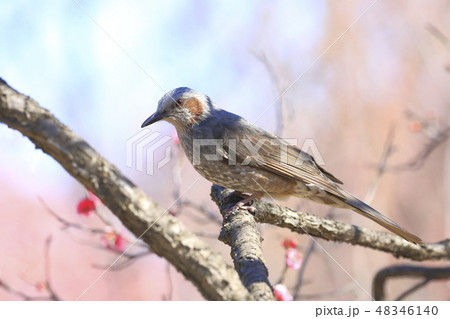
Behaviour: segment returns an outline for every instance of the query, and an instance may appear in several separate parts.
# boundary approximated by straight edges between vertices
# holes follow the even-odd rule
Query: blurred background
[[[187,86],[209,95],[218,105],[286,138],[297,138],[301,147],[305,139],[312,139],[324,160],[325,168],[343,181],[347,190],[361,198],[370,193],[367,199],[376,208],[428,242],[440,241],[450,236],[450,144],[444,140],[424,159],[415,156],[435,142],[442,129],[449,126],[450,94],[450,1],[443,1],[360,1],[201,1],[60,1],[0,0],[0,76],[14,88],[33,98],[81,136],[164,208],[168,208],[230,262],[229,248],[216,239],[221,225],[192,208],[174,206],[174,189],[185,192],[183,196],[217,215],[217,209],[209,197],[210,183],[202,178],[191,187],[198,175],[179,152],[175,137],[168,143],[172,152],[171,161],[152,175],[126,165],[126,142],[140,131],[140,124],[155,110],[159,98],[167,91],[180,86]],[[71,222],[93,228],[102,228],[106,226],[99,216],[83,214],[77,207],[87,192],[53,160],[16,131],[0,124],[0,281],[12,289],[0,289],[0,300],[24,299],[11,288],[32,296],[46,296],[45,273],[49,273],[52,288],[61,299],[70,300],[78,298],[118,256],[122,248],[104,234],[96,234],[63,227],[47,208]],[[372,278],[383,267],[402,263],[417,264],[369,249],[320,240],[305,269],[299,299],[368,300]],[[163,259],[150,253],[119,269],[109,271],[81,297],[85,300],[203,300],[196,288]],[[310,245],[310,238],[269,226],[262,226],[264,252],[272,283],[278,282],[285,266],[285,250],[281,244],[286,237],[295,241],[302,256]],[[431,282],[407,299],[449,300],[449,281]],[[335,210],[332,218],[381,231],[379,226],[349,211]],[[328,213],[329,208],[296,199],[281,204],[322,216]],[[387,284],[387,298],[394,298],[420,279],[395,279]],[[373,185],[390,133],[395,151],[387,160],[388,171]],[[98,212],[127,238],[131,236],[99,205]],[[298,272],[290,269],[282,280],[291,290],[296,283]],[[152,129],[172,137],[174,129],[167,123],[156,123]],[[438,262],[425,262],[420,265],[443,266]],[[362,286],[357,285],[343,270],[341,266]],[[50,247],[45,244],[49,235],[53,237]],[[339,265],[322,250],[329,251]],[[162,148],[157,157],[164,157]]]

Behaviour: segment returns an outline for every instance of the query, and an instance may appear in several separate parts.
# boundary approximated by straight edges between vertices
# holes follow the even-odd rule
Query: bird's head
[[[178,129],[185,129],[199,123],[209,115],[214,107],[208,96],[186,87],[179,87],[165,94],[158,103],[157,111],[144,121],[141,127],[147,126],[160,120],[165,120],[174,125]]]

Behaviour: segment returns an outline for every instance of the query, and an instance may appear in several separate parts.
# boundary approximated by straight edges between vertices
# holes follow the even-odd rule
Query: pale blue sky
[[[253,120],[276,98],[276,93],[264,67],[250,52],[263,52],[276,61],[297,61],[291,68],[294,73],[301,73],[314,57],[310,49],[319,37],[324,13],[323,1],[281,1],[275,6],[272,1],[79,1],[86,13],[73,0],[49,1],[2,1],[0,13],[0,74],[10,85],[34,98],[84,138],[100,152],[128,174],[132,173],[125,166],[125,140],[140,130],[140,123],[155,110],[157,102],[164,92],[179,86],[188,86],[208,94],[222,107]],[[41,182],[35,189],[45,186],[53,188],[69,179],[54,161],[35,149],[32,144],[17,133],[0,124],[1,168],[18,177],[32,175]],[[273,130],[275,126],[273,108],[257,123]],[[158,124],[157,129],[170,132],[172,128],[167,124]],[[123,50],[102,31],[100,27],[121,46]]]

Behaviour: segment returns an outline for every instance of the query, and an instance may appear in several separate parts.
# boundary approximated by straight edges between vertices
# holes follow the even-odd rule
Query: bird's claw
[[[248,211],[249,213],[253,214],[256,212],[256,208],[252,206],[248,205],[244,205],[252,201],[253,200],[249,198],[252,196],[248,196],[250,197],[244,199],[240,201],[230,208],[223,211],[223,220],[226,221],[231,214],[236,211],[240,209],[243,209]]]

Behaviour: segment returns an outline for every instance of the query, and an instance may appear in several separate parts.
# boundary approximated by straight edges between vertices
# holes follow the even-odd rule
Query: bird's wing
[[[260,131],[257,135],[253,134],[239,134],[239,136],[229,136],[225,140],[226,152],[233,152],[234,143],[235,145],[237,163],[260,168],[301,182],[305,184],[312,184],[340,198],[345,198],[340,189],[335,183],[343,184],[342,182],[319,166],[318,166],[313,157],[298,148],[275,136],[265,131]],[[233,137],[235,141],[232,143],[229,142]]]
[[[224,144],[224,155],[231,159],[235,151],[236,164],[253,166],[303,183],[307,185],[312,184],[321,189],[331,196],[327,198],[335,199],[334,204],[340,204],[336,207],[347,207],[364,216],[371,219],[396,234],[414,243],[421,244],[422,240],[418,237],[405,230],[388,218],[384,216],[374,209],[339,187],[342,182],[338,179],[320,167],[315,161],[313,157],[296,147],[261,129],[248,125],[242,126],[232,128],[225,133]],[[342,206],[343,203],[348,206]]]

